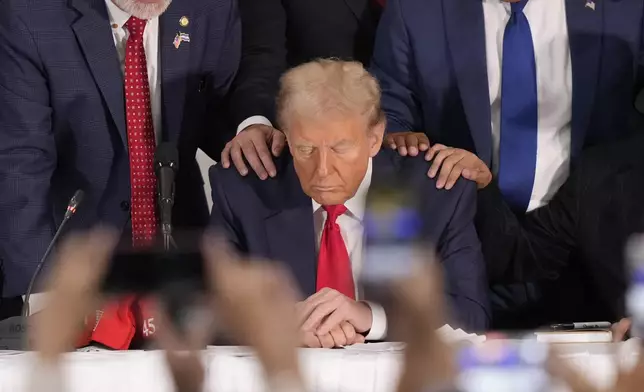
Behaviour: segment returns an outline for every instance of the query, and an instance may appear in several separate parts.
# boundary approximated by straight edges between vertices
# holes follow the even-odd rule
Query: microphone
[[[67,222],[76,212],[83,199],[84,193],[82,190],[77,190],[69,202],[62,221],[44,254],[37,266],[33,274],[26,293],[21,313],[21,316],[16,316],[0,321],[0,350],[24,350],[26,341],[25,336],[27,332],[28,324],[28,317],[30,313],[30,308],[29,303],[36,279],[40,272],[44,263],[48,258],[54,247]]]
[[[160,220],[164,242],[164,249],[169,251],[172,241],[172,209],[174,204],[175,188],[175,177],[179,167],[178,150],[174,144],[167,142],[163,142],[157,148],[155,155],[155,173],[157,178],[158,196],[158,203],[160,215]]]
[[[44,264],[56,243],[66,224],[76,212],[84,197],[84,191],[78,189],[70,200],[65,211],[64,217],[53,238],[50,242],[44,254],[39,262],[35,271],[30,281],[25,297],[22,310],[22,317],[28,317],[30,313],[29,300],[36,280]]]

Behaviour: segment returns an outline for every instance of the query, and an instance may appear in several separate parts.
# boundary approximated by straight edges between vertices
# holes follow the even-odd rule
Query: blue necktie
[[[511,4],[512,10],[510,19],[505,29],[503,48],[501,106],[501,126],[498,183],[505,200],[515,212],[522,214],[526,212],[531,196],[535,174],[537,150],[538,114],[536,71],[533,43],[529,23],[523,11],[527,0]]]

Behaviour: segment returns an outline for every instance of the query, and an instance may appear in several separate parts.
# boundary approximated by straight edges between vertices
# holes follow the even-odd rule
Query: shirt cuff
[[[387,322],[386,314],[382,306],[368,301],[363,301],[370,307],[372,314],[372,324],[371,328],[369,332],[365,338],[366,341],[383,340],[386,336],[388,327]]]
[[[237,129],[236,134],[238,134],[246,128],[252,125],[256,125],[259,124],[263,125],[270,126],[272,127],[272,123],[265,117],[260,115],[255,115],[257,116],[252,116],[240,123]]]
[[[28,316],[32,315],[41,311],[46,307],[47,303],[47,293],[34,293],[30,295],[29,304],[29,315]],[[22,295],[23,304],[26,296]]]

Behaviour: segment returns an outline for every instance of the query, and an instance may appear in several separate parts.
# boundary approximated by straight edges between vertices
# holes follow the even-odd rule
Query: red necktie
[[[127,131],[130,166],[132,241],[134,247],[144,247],[150,245],[155,237],[157,224],[156,217],[156,178],[154,172],[153,162],[156,143],[152,119],[150,93],[143,37],[147,21],[131,16],[125,25],[129,34],[126,47],[125,66],[125,88]],[[128,349],[136,330],[136,323],[132,308],[136,301],[135,297],[127,297],[119,301],[107,304],[105,308],[97,313],[90,339],[111,348],[121,350]],[[144,335],[153,319],[143,315]]]
[[[130,164],[131,194],[131,205],[133,245],[137,247],[149,245],[152,241],[156,233],[156,180],[153,163],[156,144],[154,131],[153,127],[147,65],[143,41],[143,35],[147,21],[131,17],[126,24],[129,34],[125,59],[125,89],[128,144]]]
[[[338,291],[351,299],[355,299],[355,289],[349,256],[339,226],[336,221],[338,217],[348,211],[344,205],[337,205],[333,206],[322,206],[327,213],[327,218],[324,227],[321,239],[318,258],[316,292],[326,287],[334,289]]]
[[[377,3],[382,7],[384,7],[386,2],[386,0],[376,0]]]

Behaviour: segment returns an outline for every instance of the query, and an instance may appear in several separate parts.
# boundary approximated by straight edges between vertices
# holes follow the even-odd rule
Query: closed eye
[[[307,156],[312,154],[314,150],[314,148],[310,146],[298,146],[297,149],[298,153],[302,155],[306,155]]]
[[[353,144],[347,141],[345,141],[339,143],[332,147],[332,150],[337,153],[341,153],[339,154],[345,153],[351,150],[353,146]]]

